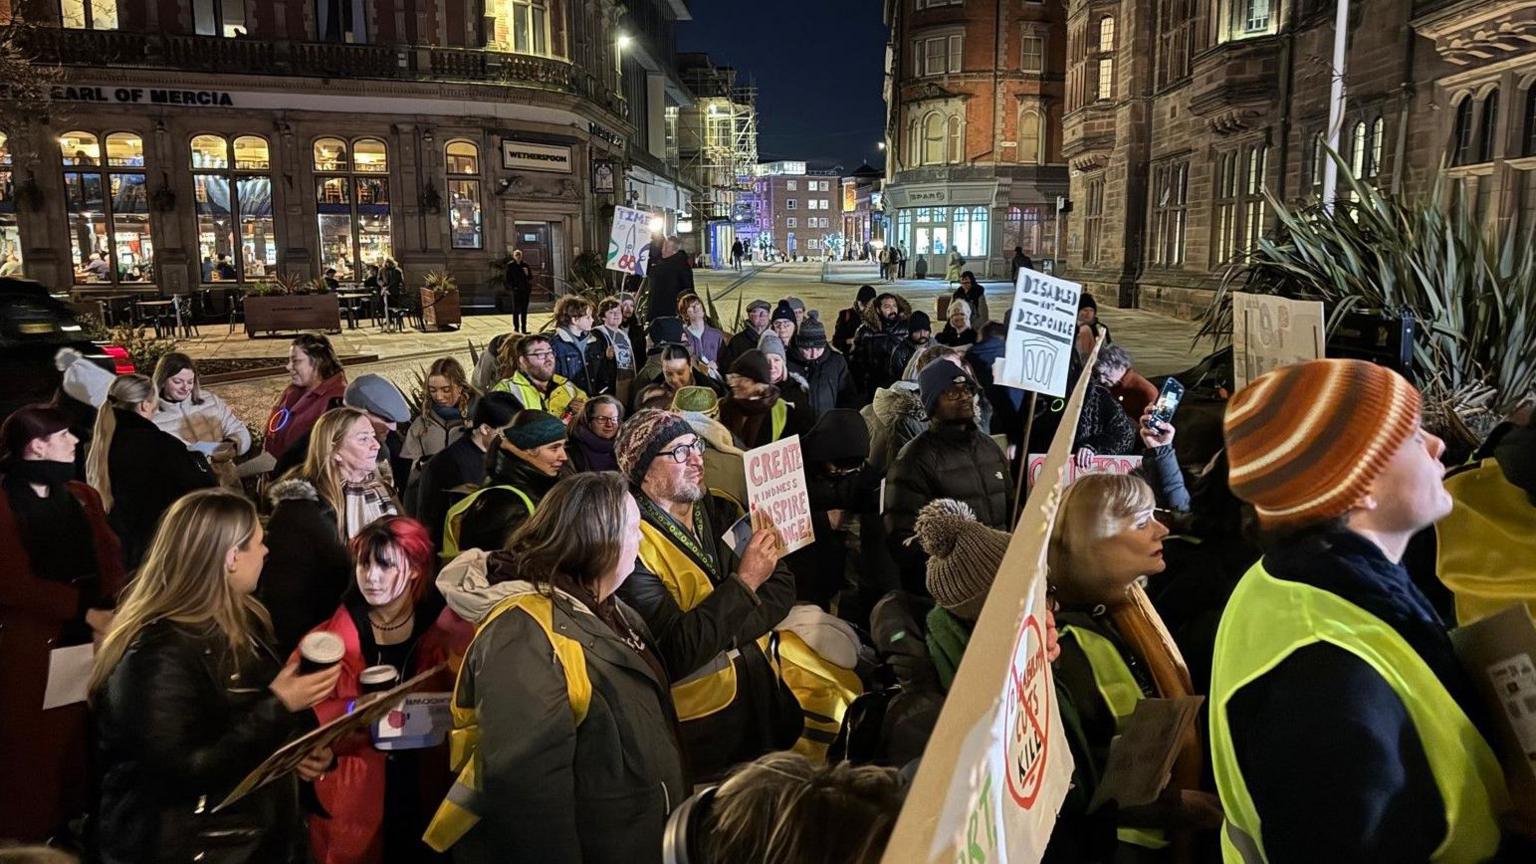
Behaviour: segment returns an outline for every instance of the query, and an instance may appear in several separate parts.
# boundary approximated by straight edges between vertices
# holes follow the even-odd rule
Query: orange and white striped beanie
[[[1236,496],[1254,506],[1261,524],[1270,528],[1324,521],[1346,513],[1366,492],[1399,447],[1413,435],[1420,421],[1421,396],[1415,387],[1395,371],[1364,361],[1349,359],[1321,359],[1279,368],[1254,380],[1230,400],[1225,414],[1224,431],[1230,466],[1230,486]]]

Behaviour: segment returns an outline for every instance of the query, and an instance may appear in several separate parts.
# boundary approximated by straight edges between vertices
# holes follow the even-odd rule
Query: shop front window
[[[0,276],[21,276],[23,263],[18,218],[16,213],[13,157],[9,149],[7,136],[0,131]]]
[[[483,244],[480,186],[480,164],[478,147],[470,141],[451,141],[446,146],[447,183],[451,245],[457,249],[480,249]]]
[[[232,139],[208,133],[191,138],[190,153],[198,227],[201,283],[257,281],[277,273],[277,246],[269,171],[270,153],[267,139],[257,136],[239,136]]]
[[[379,265],[392,255],[392,229],[389,205],[388,158],[386,145],[381,139],[363,138],[351,143],[339,138],[326,137],[315,140],[313,151],[322,270],[334,268],[338,279],[361,281],[366,275],[366,264]]]
[[[96,134],[74,130],[59,137],[76,284],[120,284],[153,282],[153,253],[142,137],[131,133],[111,133],[105,137],[105,148]]]

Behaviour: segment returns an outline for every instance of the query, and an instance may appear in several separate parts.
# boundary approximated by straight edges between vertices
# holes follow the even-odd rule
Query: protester
[[[332,407],[332,401],[342,397],[347,383],[345,374],[328,339],[321,334],[300,334],[291,344],[287,368],[291,381],[280,395],[268,418],[263,446],[264,452],[278,459],[315,424],[321,415]]]
[[[844,355],[851,356],[856,334],[864,319],[865,311],[876,298],[876,290],[868,284],[860,286],[853,306],[839,311],[835,324],[833,336],[831,341],[832,347]],[[882,280],[886,279],[885,271],[890,268],[887,263],[882,263]],[[883,247],[882,255],[888,253],[891,247]]]
[[[623,307],[618,297],[607,297],[601,301],[598,307],[598,326],[592,333],[604,344],[601,380],[613,381],[613,393],[623,402],[631,396],[638,365],[635,345],[623,323]]]
[[[412,469],[410,486],[414,487],[426,462],[461,438],[467,432],[471,401],[475,395],[468,383],[463,368],[455,358],[441,357],[429,367],[425,380],[426,389],[420,414],[412,421],[404,436],[399,456],[411,462]],[[407,500],[416,499],[412,494]]]
[[[566,451],[574,473],[618,470],[613,448],[624,416],[624,407],[617,398],[605,395],[596,397],[589,401],[571,426]]]
[[[554,353],[556,374],[568,380],[583,393],[594,395],[612,390],[614,382],[606,373],[607,367],[604,342],[593,334],[594,308],[590,301],[579,295],[567,294],[557,300],[554,307],[555,333],[549,344]]]
[[[310,632],[329,632],[339,637],[345,650],[337,666],[342,671],[331,694],[313,708],[317,721],[324,724],[348,713],[367,692],[361,680],[365,668],[391,666],[402,681],[447,662],[450,635],[436,623],[444,603],[433,589],[434,549],[424,525],[408,517],[388,516],[372,522],[348,542],[356,581],[330,619]],[[420,839],[449,782],[445,766],[448,755],[446,746],[417,749],[381,750],[367,734],[344,738],[332,748],[336,758],[314,782],[314,793],[324,812],[309,816],[309,848],[316,864],[375,864],[382,861],[420,861],[426,851]],[[451,690],[453,674],[443,671],[423,688],[430,691]],[[296,651],[289,662],[300,660]]]
[[[669,346],[678,346],[687,349],[687,341],[684,335],[684,326],[682,320],[674,316],[666,316],[654,320],[648,325],[647,336],[650,347],[645,362],[639,373],[639,378],[643,381],[653,380],[661,371],[661,353]]]
[[[1010,503],[1013,490],[1006,458],[995,442],[977,428],[976,395],[980,387],[963,368],[946,360],[930,363],[919,375],[918,382],[925,411],[931,419],[929,427],[902,449],[888,472],[884,496],[884,525],[888,550],[897,563],[903,588],[911,593],[925,595],[925,557],[920,546],[907,542],[913,535],[917,511],[929,501],[949,497],[969,505],[983,525],[1001,530],[1011,529]]]
[[[856,767],[847,763],[829,766],[817,765],[798,753],[772,753],[738,769],[718,787],[711,788],[705,813],[694,817],[699,828],[697,851],[686,859],[701,864],[751,861],[763,864],[873,864],[881,861],[907,790],[897,770],[872,766]],[[687,818],[686,812],[679,812],[677,819]]]
[[[142,567],[122,598],[116,617],[97,654],[90,683],[95,739],[94,762],[99,797],[94,815],[93,858],[107,864],[143,864],[147,862],[295,862],[304,859],[295,775],[280,777],[216,813],[213,808],[250,772],[284,743],[316,725],[309,709],[331,694],[341,671],[336,667],[301,676],[297,662],[280,669],[268,641],[269,619],[251,595],[263,573],[264,533],[252,503],[222,490],[201,490],[182,498],[168,510]],[[329,750],[310,753],[297,768],[299,778],[314,779],[332,759]]]
[[[69,417],[57,408],[31,404],[14,411],[0,426],[0,565],[0,711],[0,821],[0,837],[26,842],[42,842],[65,835],[66,822],[87,809],[87,711],[80,703],[43,710],[52,649],[87,644],[109,632],[117,594],[127,580],[118,539],[110,528],[98,493],[74,478],[76,438],[68,429]]]
[[[513,329],[518,333],[523,334],[530,332],[528,314],[531,297],[533,276],[531,267],[523,261],[523,251],[519,249],[513,251],[506,267],[504,276],[506,289],[511,294],[511,309]]]
[[[813,544],[789,556],[786,562],[797,578],[798,599],[831,610],[834,599],[848,584],[849,547],[848,534],[855,520],[878,516],[880,475],[865,469],[870,443],[868,428],[856,411],[834,408],[819,417],[813,427],[802,436],[802,451],[814,536]],[[840,607],[838,612],[847,619],[847,610]]]
[[[227,462],[251,449],[251,438],[249,430],[220,397],[203,389],[195,363],[187,354],[170,351],[157,361],[153,376],[159,400],[153,422],[163,430],[179,438],[188,445],[201,450],[197,445],[215,445],[207,455],[212,459],[223,456],[216,461]]]
[[[515,528],[534,513],[539,502],[567,471],[567,429],[559,419],[544,411],[524,410],[519,412],[497,438],[488,461],[488,475],[483,486],[450,508],[445,521],[443,553],[450,558],[463,549],[474,548],[493,550],[503,548]]]
[[[952,295],[953,300],[963,300],[969,309],[972,329],[978,330],[991,320],[984,288],[971,271],[964,271],[958,278],[959,285]]]
[[[399,428],[411,422],[410,407],[401,391],[388,379],[379,374],[368,373],[359,376],[348,384],[340,400],[333,400],[332,407],[348,407],[361,411],[367,415],[380,444],[378,455],[378,470],[380,478],[401,496],[412,470],[411,461],[401,457],[405,440]],[[279,478],[300,466],[307,457],[311,435],[307,430],[302,436],[294,441],[284,456],[276,460],[273,475]]]
[[[1099,365],[1096,370],[1096,380],[1106,385],[1126,416],[1133,420],[1139,419],[1150,405],[1158,399],[1159,388],[1133,369],[1131,355],[1122,347],[1107,343],[1100,351]]]
[[[643,617],[674,680],[673,696],[682,725],[682,747],[696,780],[718,777],[732,765],[794,743],[803,726],[799,706],[774,671],[760,641],[788,612],[796,592],[792,574],[779,560],[781,539],[773,527],[757,529],[740,554],[721,538],[741,515],[741,508],[710,494],[703,484],[703,441],[678,413],[645,410],[633,416],[621,430],[616,452],[621,472],[634,487],[641,514],[639,564],[621,589],[620,597]]]
[[[797,327],[803,324],[809,314],[806,305],[802,299],[792,296],[784,297],[782,302],[788,305],[794,316],[794,322]]]
[[[566,377],[556,372],[556,356],[551,338],[540,334],[533,334],[509,343],[504,349],[503,368],[510,369],[515,362],[515,371],[510,371],[493,386],[492,390],[512,393],[525,409],[546,411],[564,419],[576,414],[588,397],[587,393]]]
[[[718,421],[718,407],[701,412],[693,401],[680,399],[673,402],[671,410],[679,412],[705,445],[703,453],[703,473],[704,485],[711,495],[722,497],[732,502],[740,509],[745,509],[748,498],[744,459],[745,451],[740,448],[730,430]],[[703,394],[698,394],[702,403]]]
[[[944,497],[928,503],[919,510],[914,525],[914,534],[927,558],[925,581],[927,591],[936,603],[925,618],[927,648],[941,689],[947,693],[953,681],[971,634],[1010,542],[1011,533],[980,524],[969,505]]]
[[[864,322],[855,333],[852,369],[865,402],[873,401],[876,390],[887,387],[900,378],[909,355],[904,345],[907,341],[912,311],[908,302],[894,294],[882,293],[865,309]]]
[[[762,335],[768,328],[772,307],[766,300],[754,299],[747,304],[745,311],[746,319],[741,330],[731,337],[720,354],[717,365],[719,369],[728,370],[737,358],[743,353],[756,347]]]
[[[1063,492],[1047,552],[1050,588],[1059,607],[1055,613],[1062,653],[1055,664],[1057,689],[1072,708],[1063,718],[1071,717],[1074,761],[1082,763],[1076,777],[1104,777],[1111,740],[1121,733],[1141,698],[1189,696],[1191,687],[1181,661],[1155,634],[1162,622],[1143,617],[1148,609],[1137,580],[1164,570],[1163,541],[1170,531],[1154,517],[1156,501],[1147,483],[1135,477],[1111,474],[1083,475]],[[1127,844],[1138,848],[1106,857],[1119,860],[1168,846],[1167,828],[1213,829],[1221,823],[1221,808],[1212,794],[1194,789],[1179,789],[1177,768],[1174,781],[1153,805],[1120,809],[1116,821],[1089,817],[1084,801],[1068,805],[1052,838],[1052,860],[1095,860],[1099,850]]]
[[[953,347],[969,346],[977,342],[977,331],[972,325],[972,315],[970,306],[966,300],[957,297],[950,302],[946,314],[947,318],[945,326],[935,339],[941,344]]]
[[[1099,321],[1096,299],[1086,291],[1080,292],[1074,347],[1079,363],[1085,363],[1097,340],[1102,336],[1106,345],[1113,344],[1109,328]]]
[[[417,518],[427,526],[435,547],[443,544],[444,519],[455,498],[455,490],[467,485],[479,487],[485,479],[487,454],[498,436],[520,409],[515,399],[508,393],[489,393],[476,399],[471,412],[470,429],[440,454],[428,461],[422,471],[415,511]]]
[[[725,342],[724,334],[706,320],[706,311],[703,303],[697,295],[690,293],[679,296],[678,301],[678,316],[684,323],[684,336],[693,355],[704,363],[718,375],[718,361]]]
[[[688,794],[663,652],[648,626],[614,594],[630,577],[638,549],[641,516],[623,477],[601,472],[574,476],[555,486],[536,515],[512,535],[505,552],[490,555],[488,579],[505,593],[481,621],[454,692],[455,735],[468,734],[472,749],[456,754],[455,769],[464,769],[427,833],[427,842],[440,851],[452,847],[455,862],[574,862],[623,864],[660,862],[667,813]]]
[[[629,336],[631,346],[638,365],[642,357],[646,356],[648,347],[646,321],[636,311],[636,301],[633,294],[623,292],[618,295],[622,312],[622,326]]]
[[[1033,269],[1033,263],[1028,255],[1025,254],[1022,246],[1016,246],[1012,257],[1010,261],[1010,281],[1016,281],[1019,269]]]
[[[798,318],[793,308],[787,300],[781,300],[774,309],[770,322],[770,330],[786,346],[792,344],[795,333],[798,327]]]
[[[930,345],[932,332],[930,319],[926,312],[919,310],[913,312],[908,322],[908,335],[901,347],[901,358],[908,359],[917,352]]]
[[[258,596],[270,614],[275,645],[282,656],[292,651],[303,634],[330,616],[348,585],[350,569],[344,544],[377,518],[401,514],[400,506],[377,472],[378,440],[366,413],[346,406],[328,412],[315,424],[305,461],[267,491],[274,508],[267,527],[270,552],[262,576]]]
[[[768,360],[770,373],[769,383],[778,388],[781,397],[789,407],[789,434],[801,434],[814,424],[815,416],[812,410],[809,392],[809,384],[803,376],[791,368],[791,363],[805,363],[798,351],[787,346],[773,333],[765,333],[759,341],[758,350],[762,352]]]
[[[1081,470],[1090,467],[1094,456],[1132,455],[1135,451],[1137,440],[1136,425],[1121,407],[1109,389],[1114,375],[1121,374],[1130,366],[1130,357],[1121,346],[1107,345],[1101,350],[1086,390],[1073,447],[1077,465]]]
[[[487,344],[486,348],[480,353],[470,380],[474,389],[480,392],[487,392],[502,377],[500,357],[504,346],[509,341],[515,341],[515,334],[508,333],[495,335]]]
[[[790,431],[790,407],[781,396],[779,389],[772,384],[772,372],[768,358],[760,351],[754,350],[741,355],[726,378],[732,394],[719,403],[720,421],[746,449],[752,449],[781,439],[802,430]]]
[[[658,371],[649,382],[663,384],[668,392],[668,401],[684,388],[697,386],[707,388],[716,393],[717,397],[724,397],[728,391],[724,383],[710,374],[703,366],[694,359],[689,349],[684,345],[669,344],[662,348],[658,356]]]
[[[1264,554],[1233,592],[1218,630],[1210,697],[1212,767],[1226,814],[1229,842],[1269,861],[1433,861],[1449,848],[1462,860],[1486,860],[1498,853],[1507,791],[1476,690],[1454,654],[1444,625],[1399,562],[1412,535],[1450,512],[1453,504],[1442,483],[1441,440],[1421,429],[1421,395],[1393,370],[1364,361],[1329,358],[1285,366],[1257,378],[1230,400],[1224,421],[1232,491],[1256,510]],[[1317,766],[1327,766],[1327,782],[1318,782]]]
[[[696,293],[693,274],[680,238],[676,236],[668,236],[661,245],[661,260],[652,259],[648,273],[648,297],[646,321],[653,321],[658,318],[673,316],[676,311],[678,298],[685,294]]]
[[[148,548],[160,516],[176,499],[193,490],[218,485],[204,457],[152,422],[159,401],[152,380],[136,373],[119,376],[110,385],[106,401],[99,410],[86,463],[86,479],[98,494],[121,545],[126,567],[131,571],[137,567]]]

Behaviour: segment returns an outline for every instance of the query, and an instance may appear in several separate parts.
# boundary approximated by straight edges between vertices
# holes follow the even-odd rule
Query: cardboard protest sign
[[[747,482],[749,510],[754,531],[769,523],[778,528],[784,542],[783,553],[787,554],[808,546],[815,540],[799,436],[795,435],[747,452],[742,456]]]
[[[361,699],[353,711],[340,716],[280,748],[243,779],[213,811],[218,812],[265,785],[295,770],[310,753],[317,749],[328,747],[347,735],[359,732],[367,734],[372,726],[396,709],[404,696],[419,689],[433,676],[445,668],[447,664],[438,664],[389,690]]]
[[[615,208],[605,268],[639,276],[645,276],[648,270],[651,235],[650,226],[651,214],[640,210],[620,206]]]
[[[1139,469],[1144,458],[1140,456],[1107,456],[1095,455],[1092,459],[1092,466],[1085,470],[1078,468],[1074,460],[1069,460],[1065,468],[1063,486],[1069,486],[1080,476],[1087,474],[1129,474]],[[1028,487],[1032,489],[1046,462],[1047,454],[1029,454],[1027,466]]]
[[[1151,804],[1166,788],[1185,736],[1193,726],[1205,697],[1196,695],[1171,698],[1148,698],[1140,700],[1120,733],[1113,738],[1104,771],[1088,809],[1092,813],[1111,801],[1123,808]]]
[[[1319,301],[1293,300],[1274,296],[1235,292],[1232,296],[1234,388],[1240,389],[1259,376],[1274,369],[1324,357],[1325,331],[1323,304]]]
[[[995,383],[1054,396],[1065,395],[1076,330],[1076,318],[1081,285],[1025,268],[1018,271],[1009,318],[1004,356],[994,362]]]
[[[1037,483],[1028,497],[883,857],[884,864],[927,864],[962,861],[972,864],[1001,864],[1039,861],[1049,840],[1059,808],[1070,786],[1073,764],[1055,697],[1052,668],[1046,658],[1046,546],[1056,515],[1088,376],[1082,376],[1072,393]]]
[[[1526,820],[1536,820],[1536,628],[1525,605],[1516,603],[1500,612],[1452,631],[1451,638],[1455,652],[1484,701],[1498,734],[1497,750],[1513,806]]]

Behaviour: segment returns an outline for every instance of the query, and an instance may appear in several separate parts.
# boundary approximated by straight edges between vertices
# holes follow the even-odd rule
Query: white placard
[[[1325,357],[1325,316],[1321,301],[1292,300],[1275,296],[1235,292],[1232,296],[1234,388],[1239,390],[1261,375],[1274,369]]]
[[[1053,396],[1065,395],[1075,335],[1081,285],[1026,268],[1019,268],[1008,324],[1005,355],[993,362],[995,383]]]
[[[810,545],[815,540],[799,436],[795,435],[746,452],[743,457],[750,511],[754,531],[770,522],[780,531],[785,544],[783,552],[787,554]]]
[[[605,268],[644,277],[648,269],[651,236],[650,227],[651,214],[641,210],[619,206],[615,208]]]
[[[82,645],[54,649],[49,652],[49,667],[42,709],[46,710],[86,701],[88,693],[88,685],[94,660],[94,645],[88,642]]]
[[[510,170],[524,170],[566,173],[572,173],[572,148],[568,145],[554,145],[534,143],[502,138],[502,168]]]

